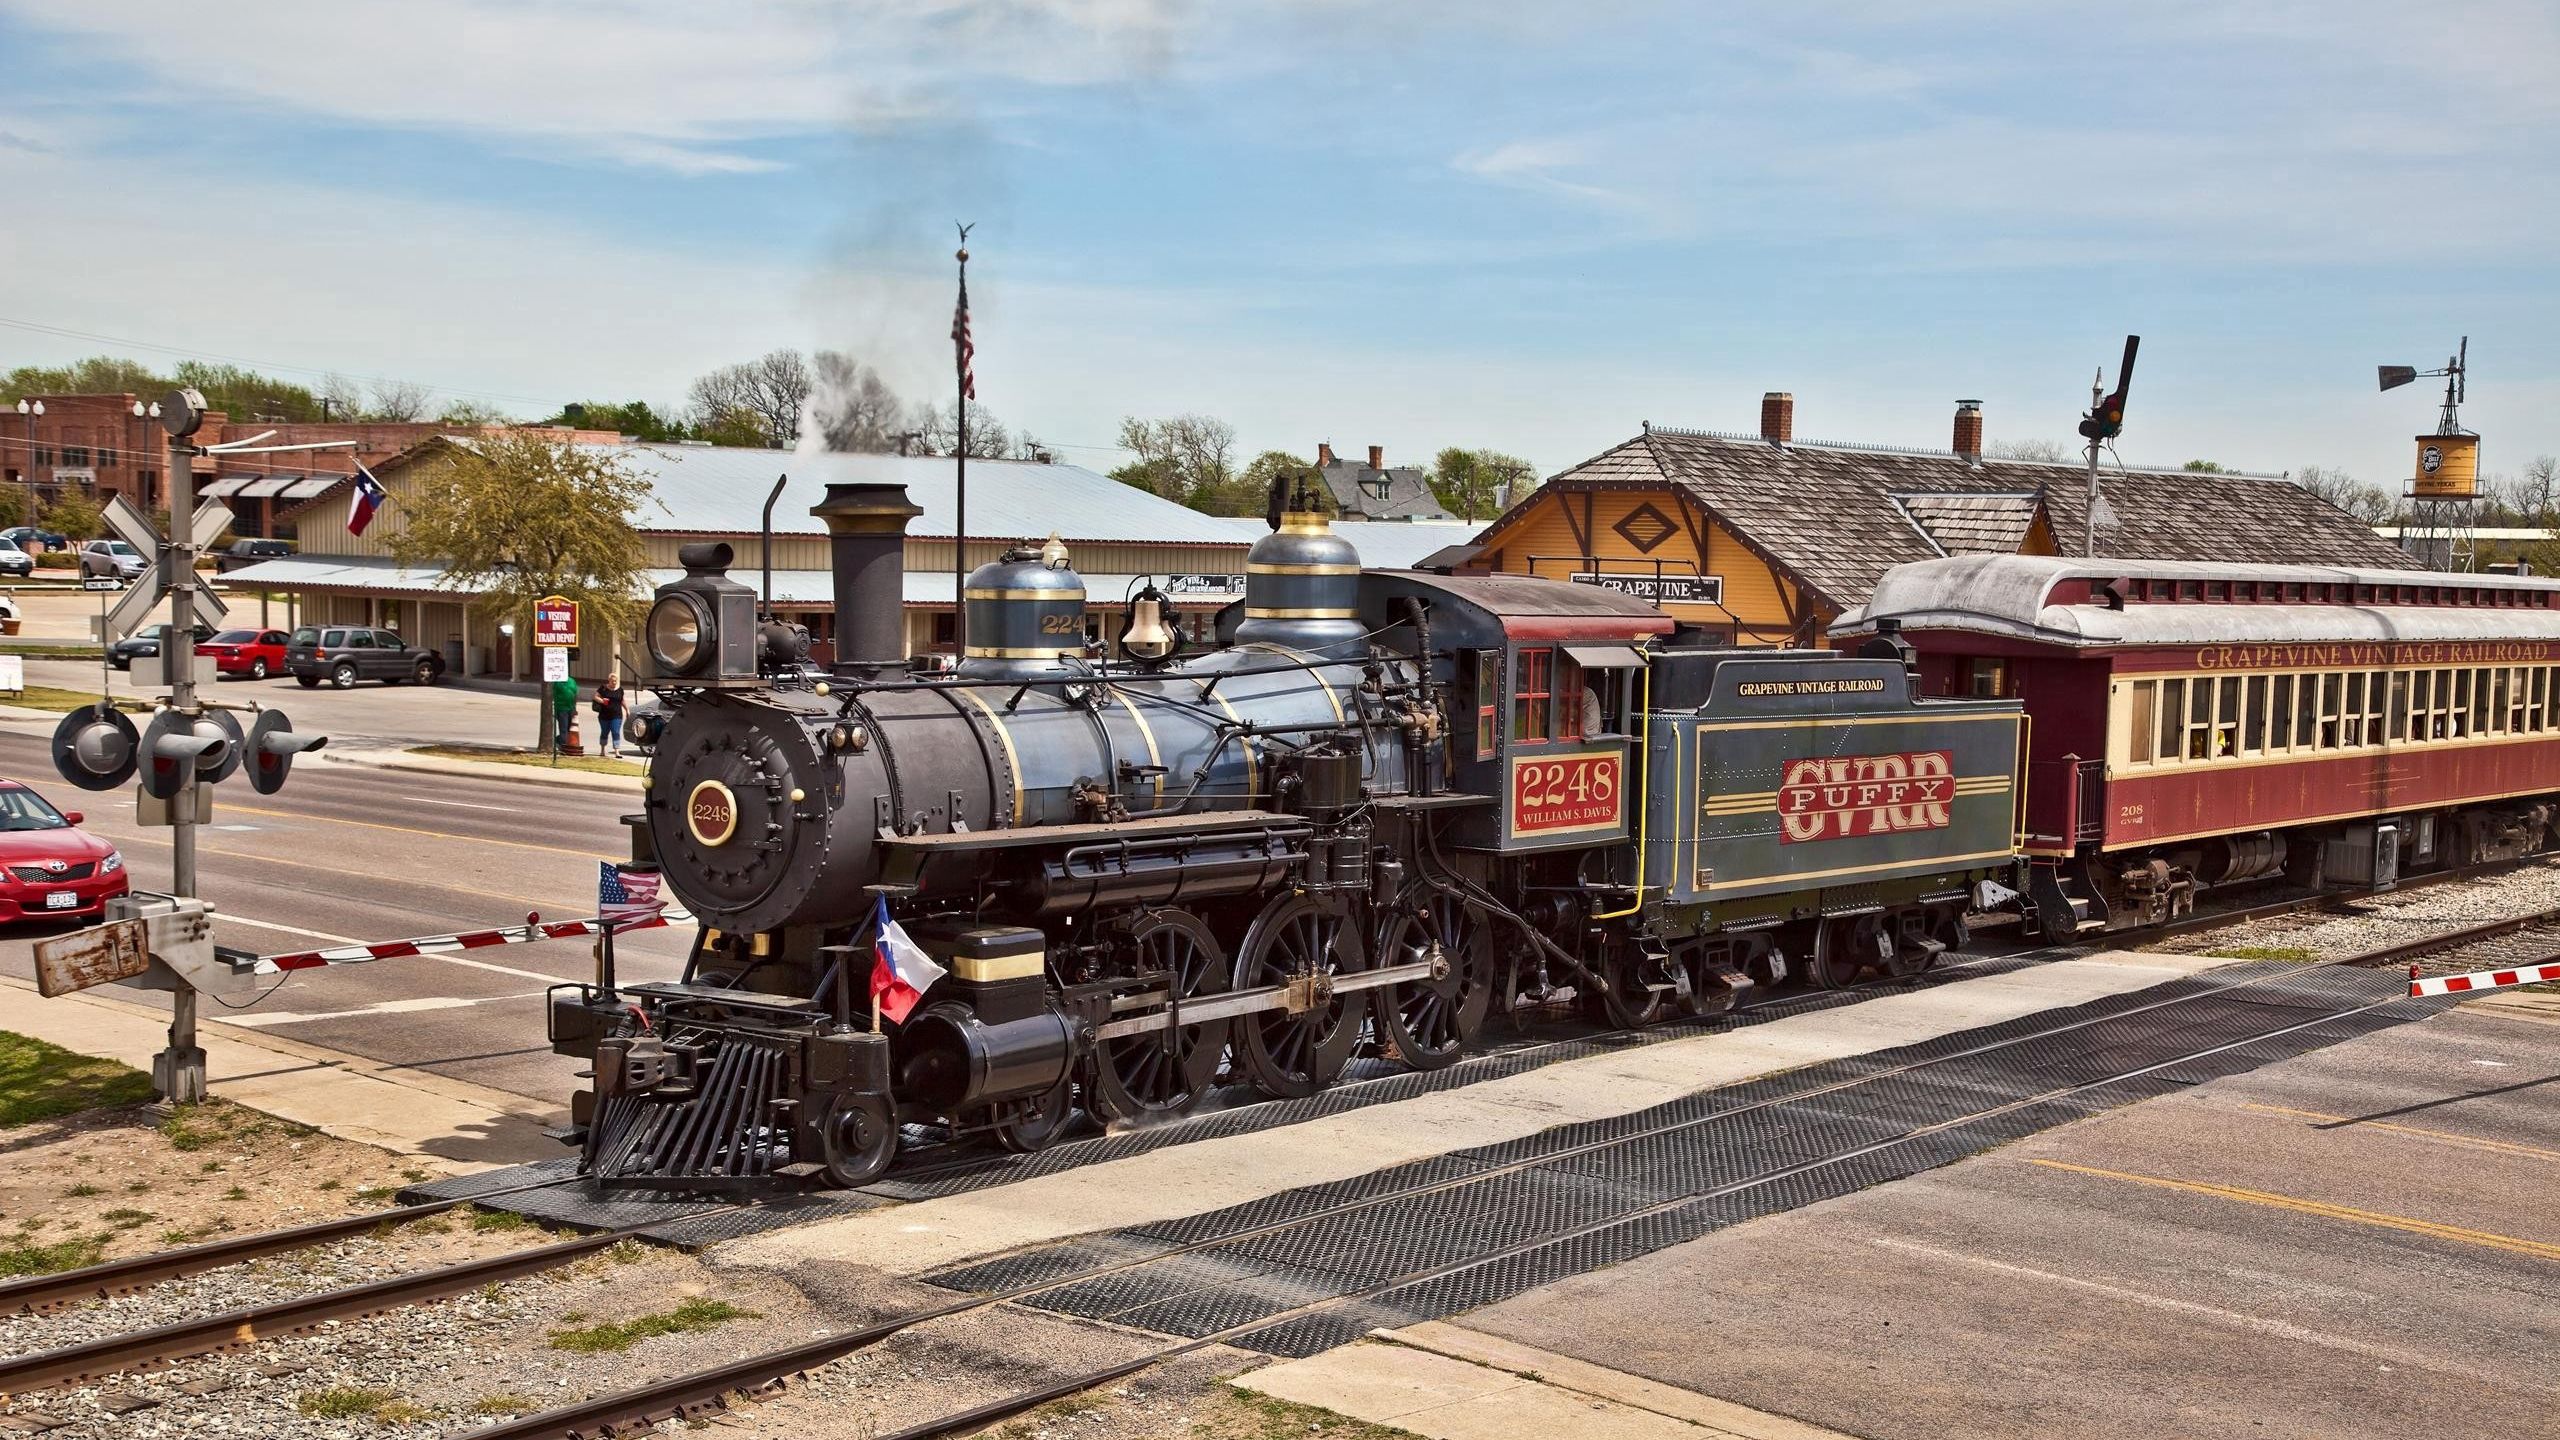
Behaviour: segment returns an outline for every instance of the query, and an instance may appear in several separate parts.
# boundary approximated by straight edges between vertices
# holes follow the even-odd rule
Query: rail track
[[[787,1378],[834,1361],[920,1325],[1000,1304],[1029,1300],[1139,1266],[1346,1220],[1379,1206],[1554,1167],[1645,1141],[1702,1131],[1769,1108],[1871,1087],[1925,1070],[2272,983],[2303,971],[2333,968],[2479,968],[2560,958],[2560,906],[2428,935],[1936,1055],[1708,1115],[1554,1150],[1461,1178],[1405,1187],[1164,1250],[918,1310],[874,1325],[572,1405],[479,1432],[496,1440],[610,1435],[627,1425],[693,1415],[733,1395],[769,1393]],[[236,1348],[265,1338],[434,1301],[572,1262],[641,1233],[635,1227],[609,1230],[409,1275],[271,1302],[0,1361],[0,1395],[16,1395]],[[2395,1003],[2395,995],[2306,1021],[1924,1125],[1900,1134],[1443,1267],[1413,1274],[1148,1352],[1138,1359],[888,1436],[884,1440],[953,1434],[1299,1315],[1354,1304],[1363,1298],[1719,1197],[1858,1159],[1915,1139]],[[0,1313],[37,1313],[253,1259],[306,1248],[465,1206],[576,1182],[552,1180],[208,1243],[0,1285]],[[2174,929],[2188,932],[2342,903],[2370,892],[2296,897],[2184,921]],[[2504,866],[2445,873],[2428,883],[2469,878]],[[1777,995],[1745,1009],[1796,998]]]
[[[691,1419],[740,1398],[764,1399],[798,1376],[924,1324],[1003,1304],[1029,1301],[1167,1260],[1327,1227],[1420,1199],[1543,1172],[1675,1137],[1691,1139],[1773,1109],[1880,1087],[1931,1069],[2046,1043],[2078,1031],[2176,1010],[2325,969],[2388,968],[2421,956],[2458,964],[2467,947],[2503,946],[2526,933],[2541,950],[2560,957],[2559,908],[2277,970],[1937,1054],[1694,1117],[1549,1149],[1486,1170],[1399,1187],[1156,1250],[926,1307],[861,1328],[585,1400],[474,1433],[481,1440],[589,1440],[672,1419]],[[1273,1332],[1316,1316],[1538,1255],[1640,1231],[1647,1223],[1826,1171],[1854,1167],[1888,1152],[2268,1043],[2397,1004],[2417,1004],[2396,991],[2237,1035],[2215,1034],[2098,1075],[1959,1110],[1884,1135],[1454,1259],[1375,1278],[1351,1290],[1157,1346],[1127,1360],[1091,1369],[921,1424],[881,1433],[878,1440],[930,1440],[957,1435],[1199,1350]],[[2209,1014],[2190,1022],[2195,1030],[2227,1017]]]

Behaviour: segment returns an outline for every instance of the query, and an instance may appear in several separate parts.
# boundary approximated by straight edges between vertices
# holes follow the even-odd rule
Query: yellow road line
[[[2285,1115],[2331,1124],[2386,1131],[2437,1140],[2498,1153],[2556,1161],[2560,1161],[2560,1152],[2545,1148],[2375,1120],[2365,1120],[2248,1102],[2242,1108],[2265,1113]]]
[[[301,811],[281,811],[226,802],[220,808],[221,812],[265,816],[274,818],[331,824],[413,835],[470,845],[496,845],[568,855],[591,861],[600,858],[595,851],[488,837],[467,836],[387,823],[345,819]]]
[[[2560,1245],[2271,1193],[2172,1178],[2116,1171],[2038,1158],[2027,1163],[2051,1169],[2221,1198],[2503,1251],[2560,1263]]]

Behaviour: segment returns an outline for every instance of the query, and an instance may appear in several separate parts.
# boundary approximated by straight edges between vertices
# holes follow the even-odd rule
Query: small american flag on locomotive
[[[641,923],[656,918],[664,909],[661,875],[654,871],[629,869],[611,862],[600,862],[599,885],[599,918],[617,933],[639,928]]]

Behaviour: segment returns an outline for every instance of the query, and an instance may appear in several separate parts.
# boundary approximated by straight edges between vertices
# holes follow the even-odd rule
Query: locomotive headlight
[[[690,593],[681,591],[662,596],[651,609],[645,627],[645,642],[650,653],[662,671],[672,675],[688,675],[700,667],[711,651],[712,620],[703,603]]]

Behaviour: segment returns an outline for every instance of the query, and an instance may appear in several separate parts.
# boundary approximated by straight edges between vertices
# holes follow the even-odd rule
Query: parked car
[[[0,530],[0,539],[5,539],[31,555],[37,551],[58,552],[69,548],[68,540],[64,535],[29,525],[22,525]]]
[[[0,538],[0,574],[17,578],[26,578],[32,575],[36,564],[33,557],[14,543]]]
[[[294,553],[293,541],[273,538],[247,538],[215,553],[217,573],[225,573],[266,560],[288,557]]]
[[[126,893],[132,886],[120,853],[110,844],[79,829],[85,817],[80,811],[61,812],[20,781],[0,779],[0,922],[57,917],[88,918],[100,915],[107,899]]]
[[[99,539],[88,542],[81,552],[81,572],[84,578],[105,578],[128,582],[141,575],[150,562],[128,542],[112,539]]]
[[[169,626],[166,621],[141,628],[131,636],[108,647],[107,655],[110,663],[117,669],[130,671],[137,659],[156,657],[161,654]],[[192,627],[198,648],[214,636],[210,626],[199,621]]]
[[[195,647],[195,654],[214,658],[218,675],[243,675],[252,680],[263,680],[286,669],[285,656],[291,637],[283,630],[233,629],[217,633]]]
[[[362,679],[375,679],[394,684],[412,681],[424,685],[435,683],[444,673],[443,657],[423,648],[409,646],[393,630],[352,626],[305,626],[293,631],[286,650],[285,666],[304,688],[317,687],[324,679],[337,688],[349,688]]]

